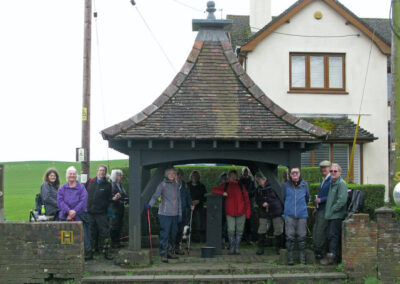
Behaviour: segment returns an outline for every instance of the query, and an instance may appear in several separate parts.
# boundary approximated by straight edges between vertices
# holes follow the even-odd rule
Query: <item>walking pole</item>
[[[189,227],[189,232],[188,241],[187,250],[188,256],[190,252],[191,238],[192,226],[192,222],[193,210],[191,210],[190,220]]]
[[[151,230],[150,215],[150,211],[151,210],[147,209],[148,224],[149,230],[149,234],[150,250],[150,264],[153,264],[153,256],[152,243]]]

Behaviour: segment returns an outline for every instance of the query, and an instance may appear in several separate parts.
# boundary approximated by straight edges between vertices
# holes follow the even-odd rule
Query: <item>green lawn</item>
[[[76,167],[79,173],[80,169],[80,163],[70,162],[38,161],[33,162],[9,162],[1,163],[5,165],[4,178],[4,189],[5,193],[4,197],[5,207],[5,218],[9,221],[28,221],[29,214],[29,210],[34,208],[35,204],[35,195],[40,192],[40,187],[42,183],[43,174],[48,168],[53,167],[57,169],[60,175],[61,183],[65,183],[65,173],[67,168],[72,165]],[[98,164],[105,164],[112,168],[123,167],[128,167],[128,160],[113,160],[111,161],[95,161],[91,162],[91,176],[95,176],[95,172]]]

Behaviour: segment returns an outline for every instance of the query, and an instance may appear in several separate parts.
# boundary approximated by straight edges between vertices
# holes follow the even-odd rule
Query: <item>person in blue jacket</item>
[[[307,229],[307,220],[308,216],[307,205],[310,199],[309,188],[307,183],[301,177],[300,167],[293,167],[290,171],[290,176],[288,181],[282,184],[282,195],[284,202],[285,226],[288,265],[294,265],[293,256],[294,244],[297,234],[297,239],[299,251],[300,263],[306,264],[306,255],[305,251],[306,245],[305,241]]]

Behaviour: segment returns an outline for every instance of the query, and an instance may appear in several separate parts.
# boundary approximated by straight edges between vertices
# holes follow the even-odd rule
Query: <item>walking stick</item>
[[[151,230],[150,215],[150,211],[151,210],[147,209],[148,224],[149,230],[149,234],[150,250],[150,264],[153,264],[153,257],[154,259],[153,254],[152,243]]]
[[[193,210],[191,210],[190,220],[189,227],[189,232],[188,241],[187,250],[188,256],[190,252],[191,238],[192,226],[192,222]]]

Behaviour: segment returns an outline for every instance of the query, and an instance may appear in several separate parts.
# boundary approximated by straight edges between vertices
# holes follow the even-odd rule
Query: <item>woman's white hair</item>
[[[71,166],[67,168],[66,173],[66,177],[68,177],[68,173],[72,171],[76,173],[77,175],[77,171],[75,167],[73,166]]]
[[[123,174],[122,170],[118,169],[115,169],[111,171],[111,173],[110,178],[112,182],[116,182],[117,181],[117,177],[119,176],[123,176]]]

